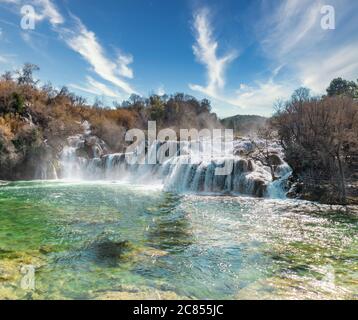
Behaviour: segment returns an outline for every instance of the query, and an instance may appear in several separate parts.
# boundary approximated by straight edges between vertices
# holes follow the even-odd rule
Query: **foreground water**
[[[303,202],[223,196],[178,195],[162,192],[160,187],[134,186],[111,183],[29,182],[19,182],[0,186],[0,299],[182,299],[293,299],[358,298],[358,221],[356,217],[332,211],[325,207]],[[35,268],[35,289],[31,291],[23,280],[30,265]]]

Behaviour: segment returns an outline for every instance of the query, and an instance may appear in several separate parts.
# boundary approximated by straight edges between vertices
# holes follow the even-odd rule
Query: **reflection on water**
[[[49,299],[63,298],[70,299],[134,299],[177,299],[181,298],[198,299],[284,299],[358,298],[358,221],[356,217],[332,211],[327,207],[298,201],[258,199],[246,197],[178,195],[163,192],[158,188],[152,188],[111,183],[29,182],[22,182],[0,186],[0,298]],[[22,266],[33,266],[35,270],[35,291],[21,288]]]

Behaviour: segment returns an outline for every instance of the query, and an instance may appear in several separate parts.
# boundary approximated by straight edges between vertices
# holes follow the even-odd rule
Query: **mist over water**
[[[274,169],[278,180],[274,181],[269,167],[254,158],[241,156],[240,154],[247,153],[254,148],[253,143],[248,137],[235,141],[219,143],[203,141],[195,142],[166,141],[166,142],[155,141],[147,147],[146,155],[138,150],[145,150],[140,146],[131,153],[118,153],[99,156],[101,147],[98,143],[92,146],[92,151],[95,156],[91,159],[82,158],[79,151],[84,147],[87,134],[77,135],[68,139],[69,144],[64,149],[61,156],[62,178],[71,180],[108,181],[124,181],[137,184],[163,184],[163,190],[184,193],[215,193],[222,194],[229,193],[266,197],[285,198],[285,192],[284,187],[291,170],[283,159],[282,150],[275,141],[270,143],[270,152],[275,156],[276,162]],[[218,170],[225,167],[231,168],[225,174],[217,175]],[[257,138],[257,144],[264,143]],[[154,154],[154,164],[147,159],[153,159]],[[176,150],[168,156],[169,151]]]

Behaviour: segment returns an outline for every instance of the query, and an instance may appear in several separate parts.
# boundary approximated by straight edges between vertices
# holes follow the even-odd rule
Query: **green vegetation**
[[[344,95],[353,98],[358,98],[358,84],[353,81],[348,81],[341,78],[337,78],[331,81],[329,88],[328,86],[327,91],[328,96],[332,97],[333,96],[340,96]]]

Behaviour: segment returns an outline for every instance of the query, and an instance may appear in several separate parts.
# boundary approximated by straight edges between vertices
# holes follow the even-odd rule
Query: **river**
[[[0,187],[0,299],[358,299],[358,218],[323,206],[303,201],[223,195],[180,194],[165,192],[160,185],[139,185],[109,182],[34,181],[8,183]],[[23,285],[28,266],[33,267],[33,289]]]

